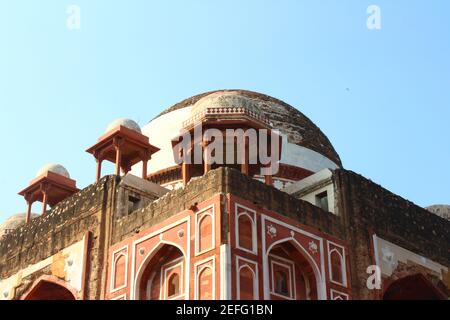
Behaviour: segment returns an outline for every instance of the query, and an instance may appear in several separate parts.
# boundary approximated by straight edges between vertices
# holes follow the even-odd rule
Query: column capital
[[[48,182],[42,182],[40,185],[41,191],[44,193],[48,192],[50,190],[51,186]]]
[[[32,194],[28,193],[27,192],[24,196],[25,201],[26,199],[27,204],[32,203],[33,201]]]
[[[113,145],[116,149],[116,150],[122,146],[123,144],[123,138],[121,137],[115,137],[113,140]]]
[[[103,151],[97,150],[95,150],[93,154],[95,158],[98,161],[96,162],[100,161],[103,161],[104,159],[103,160],[104,155],[104,151],[102,150]]]
[[[142,150],[139,152],[139,156],[142,162],[143,161],[147,161],[151,158],[150,154],[151,154],[150,150]]]
[[[131,165],[128,163],[124,163],[121,167],[122,170],[125,174],[129,172],[130,170],[131,172]]]

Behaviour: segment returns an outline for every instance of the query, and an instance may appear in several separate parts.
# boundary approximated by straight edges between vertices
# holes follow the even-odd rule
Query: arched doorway
[[[180,249],[172,245],[165,244],[151,256],[146,263],[141,275],[137,280],[137,291],[139,300],[182,300],[186,298],[185,271],[185,259],[183,254]]]
[[[318,291],[319,291],[317,278],[312,265],[308,260],[300,251],[294,242],[288,241],[276,245],[271,248],[268,254],[268,262],[270,297],[271,300],[318,300],[319,296]]]
[[[403,278],[397,280],[390,284],[384,293],[383,300],[443,300],[447,298],[438,288],[421,274],[414,274],[416,275],[407,276]]]
[[[51,281],[41,280],[36,284],[33,288],[24,298],[24,300],[51,300],[55,301],[72,300],[76,300],[76,299],[72,292],[64,286]]]

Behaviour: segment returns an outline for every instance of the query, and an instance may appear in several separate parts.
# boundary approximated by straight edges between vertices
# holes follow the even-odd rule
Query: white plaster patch
[[[84,266],[83,267],[84,261],[84,248],[85,246],[84,241],[81,241],[68,248],[63,250],[63,255],[68,254],[68,256],[65,260],[65,275],[66,275],[65,279],[71,287],[75,288],[77,291],[81,291],[82,287],[82,277]]]
[[[65,257],[65,266],[64,270],[65,274],[65,281],[73,288],[80,292],[82,288],[82,276],[84,268],[84,251],[86,238],[64,249],[57,254],[39,262],[33,265],[31,265],[23,269],[9,278],[0,280],[0,300],[10,300],[14,298],[14,291],[21,283],[23,278],[25,278],[34,273],[52,264],[54,257],[59,254]]]
[[[440,277],[441,281],[443,278],[443,273],[448,272],[448,268],[438,263],[410,251],[374,235],[375,255],[376,253],[377,264],[381,269],[382,275],[390,277],[400,262],[405,263],[412,262],[422,266],[430,270]]]

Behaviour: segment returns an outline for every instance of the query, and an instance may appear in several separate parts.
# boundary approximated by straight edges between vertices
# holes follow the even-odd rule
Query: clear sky
[[[241,88],[269,94],[295,106],[316,123],[329,138],[340,155],[345,168],[358,172],[398,194],[422,206],[438,203],[450,203],[450,0],[424,0],[290,0],[178,0],[143,1],[70,0],[0,0],[0,134],[1,138],[0,173],[0,221],[12,214],[25,211],[25,202],[17,193],[33,178],[40,167],[49,162],[64,164],[82,188],[95,180],[95,160],[84,151],[101,135],[110,121],[120,117],[132,118],[143,126],[162,110],[183,99],[205,91],[228,88]],[[367,9],[373,3],[381,8],[381,30],[369,30],[366,25]],[[69,30],[67,7],[72,4],[80,6],[81,30]]]

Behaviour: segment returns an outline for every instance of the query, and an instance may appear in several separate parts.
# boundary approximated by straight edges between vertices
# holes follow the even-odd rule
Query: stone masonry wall
[[[376,297],[376,292],[368,290],[366,284],[368,276],[366,272],[368,266],[375,264],[373,254],[372,233],[415,253],[442,264],[450,267],[450,222],[398,196],[356,173],[342,169],[335,171],[333,177],[337,192],[339,210],[345,231],[345,238],[351,245],[351,255],[352,285],[355,299],[370,299]]]

